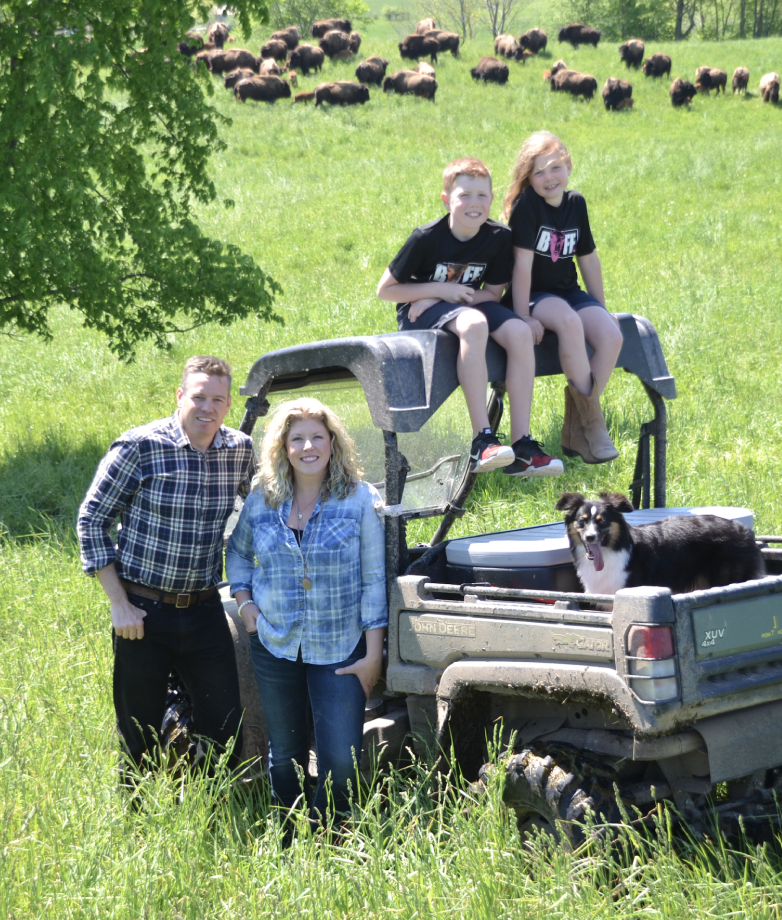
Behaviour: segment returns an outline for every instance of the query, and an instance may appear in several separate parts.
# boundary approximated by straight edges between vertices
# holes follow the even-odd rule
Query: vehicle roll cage
[[[454,334],[435,329],[328,340],[268,352],[256,361],[239,393],[248,397],[240,429],[250,435],[258,418],[268,414],[270,394],[355,380],[363,388],[373,425],[382,431],[385,456],[385,503],[391,513],[386,525],[387,572],[397,576],[407,567],[406,520],[443,515],[430,545],[442,543],[454,521],[464,513],[464,503],[475,485],[476,475],[467,464],[451,500],[444,506],[402,512],[401,504],[410,465],[398,446],[397,434],[419,431],[459,386],[455,369],[459,341]],[[635,508],[666,507],[667,400],[676,398],[675,380],[669,373],[654,325],[643,317],[622,313],[617,315],[624,342],[616,365],[639,378],[654,409],[654,418],[640,426],[633,482],[630,487]],[[506,354],[491,338],[486,353],[491,391],[487,408],[493,430],[498,430],[504,407]],[[561,374],[556,335],[548,331],[539,345],[535,346],[536,377]]]

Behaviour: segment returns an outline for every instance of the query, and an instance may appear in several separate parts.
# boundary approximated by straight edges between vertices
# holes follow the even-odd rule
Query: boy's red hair
[[[476,158],[464,157],[453,161],[446,166],[443,175],[443,191],[447,193],[451,192],[459,175],[465,175],[471,178],[488,178],[490,185],[492,181],[491,174],[484,162]]]

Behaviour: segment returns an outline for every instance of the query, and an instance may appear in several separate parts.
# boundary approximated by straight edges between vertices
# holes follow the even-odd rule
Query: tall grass
[[[750,506],[762,531],[782,530],[778,492],[780,427],[780,175],[777,166],[781,110],[761,103],[755,92],[760,74],[780,68],[781,40],[647,47],[672,53],[675,73],[692,77],[696,65],[751,68],[754,96],[696,99],[689,110],[673,110],[664,85],[631,72],[636,102],[633,112],[607,114],[598,98],[587,104],[549,91],[541,75],[557,56],[598,78],[625,74],[614,45],[574,51],[553,43],[549,57],[513,67],[506,87],[474,85],[468,69],[492,47],[484,36],[468,45],[461,59],[441,58],[436,104],[372,92],[369,104],[356,110],[240,104],[217,83],[211,103],[234,120],[223,132],[229,148],[212,162],[219,195],[236,201],[233,210],[216,203],[197,212],[204,229],[243,246],[283,284],[281,328],[250,319],[228,329],[205,328],[172,339],[169,354],[142,347],[134,365],[116,363],[102,340],[65,312],[56,314],[54,343],[0,338],[4,398],[0,402],[0,549],[0,795],[4,817],[0,841],[0,914],[10,917],[439,917],[549,917],[700,914],[778,916],[781,897],[779,850],[676,842],[662,825],[647,839],[631,833],[618,849],[607,843],[572,857],[539,841],[523,848],[494,791],[473,803],[456,780],[435,796],[423,763],[373,790],[339,844],[305,835],[285,853],[264,802],[195,780],[182,788],[164,774],[148,778],[140,812],[117,794],[107,609],[98,586],[79,572],[73,537],[74,514],[100,457],[119,431],[170,413],[183,359],[197,352],[227,356],[240,383],[254,360],[269,349],[317,339],[394,330],[394,308],[375,300],[374,288],[383,270],[413,227],[441,215],[440,174],[455,156],[478,155],[488,163],[495,177],[495,216],[518,148],[528,132],[546,127],[563,137],[575,159],[572,186],[585,193],[603,266],[609,309],[645,314],[657,327],[680,397],[670,404],[668,504],[730,504]],[[455,534],[550,521],[559,489],[626,488],[632,476],[634,438],[651,411],[635,379],[616,373],[605,396],[607,416],[622,453],[615,463],[593,467],[567,459],[563,478],[534,482],[484,475]],[[562,379],[538,381],[533,414],[534,433],[556,454],[562,414]],[[383,54],[395,69],[401,66],[391,25],[380,22],[365,30],[362,52]],[[328,63],[320,77],[299,78],[303,89],[321,79],[352,78],[352,66]],[[244,404],[235,387],[230,423],[238,424]],[[427,539],[431,523],[411,527],[411,539]]]

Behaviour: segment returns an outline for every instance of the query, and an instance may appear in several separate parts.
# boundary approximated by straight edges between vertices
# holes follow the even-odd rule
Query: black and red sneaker
[[[503,472],[508,475],[519,477],[548,476],[559,475],[563,473],[563,465],[561,460],[547,455],[543,450],[541,444],[527,435],[513,443],[515,461],[504,468]]]
[[[503,445],[489,427],[478,434],[472,443],[470,455],[471,467],[474,472],[487,472],[513,464],[516,457],[513,448]]]

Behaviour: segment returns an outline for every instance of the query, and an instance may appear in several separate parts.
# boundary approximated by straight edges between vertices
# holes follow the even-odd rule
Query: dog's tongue
[[[601,571],[604,567],[604,563],[601,546],[599,542],[591,544],[590,549],[593,556],[593,563],[596,571]]]

